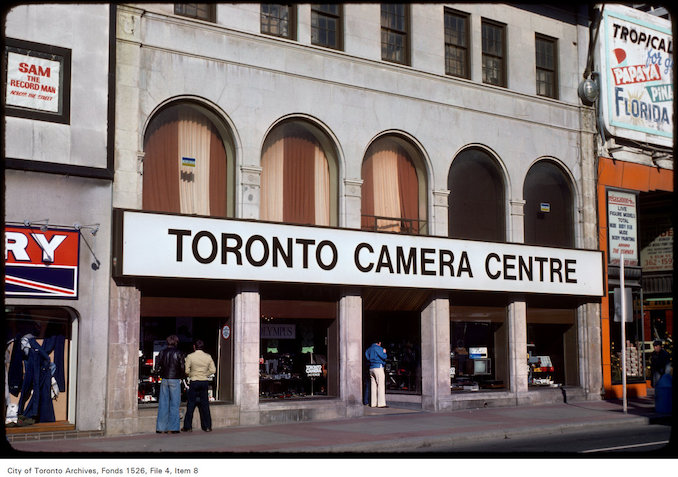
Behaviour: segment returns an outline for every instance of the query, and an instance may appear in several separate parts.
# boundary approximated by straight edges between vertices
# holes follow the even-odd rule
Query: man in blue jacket
[[[377,341],[368,348],[365,353],[365,357],[369,363],[370,385],[370,406],[383,408],[387,407],[385,397],[385,379],[384,366],[387,356],[386,349],[381,347],[381,341]]]

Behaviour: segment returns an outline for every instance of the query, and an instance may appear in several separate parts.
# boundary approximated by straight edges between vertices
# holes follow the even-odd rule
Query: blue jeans
[[[160,389],[158,401],[159,405],[156,426],[156,431],[160,432],[175,431],[180,431],[180,415],[179,411],[181,396],[181,379],[162,379],[160,385]]]

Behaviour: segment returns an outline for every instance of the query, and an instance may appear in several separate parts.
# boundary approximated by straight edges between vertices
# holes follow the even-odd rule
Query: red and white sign
[[[52,228],[42,230],[38,227],[5,226],[5,293],[7,297],[78,298],[79,231]]]
[[[612,190],[608,190],[608,227],[609,249],[609,264],[620,265],[620,256],[624,256],[624,264],[627,266],[638,266],[637,227],[636,194],[632,193]]]
[[[9,51],[7,58],[6,105],[26,108],[55,113],[59,112],[59,104],[61,68],[61,62]]]

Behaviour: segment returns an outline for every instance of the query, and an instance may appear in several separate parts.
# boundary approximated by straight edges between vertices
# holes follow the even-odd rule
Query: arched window
[[[150,122],[144,141],[143,194],[143,210],[225,217],[233,215],[233,151],[232,142],[224,130],[217,127],[216,117],[206,109],[196,105],[184,103],[163,108]]]
[[[337,170],[334,150],[325,134],[305,121],[293,120],[277,126],[267,137],[264,144],[261,162],[262,171],[261,184],[261,202],[260,219],[265,220],[290,223],[332,226],[336,225]]]
[[[426,233],[426,187],[423,173],[416,165],[421,161],[415,161],[416,153],[413,147],[398,138],[385,137],[376,141],[369,147],[362,165],[362,229],[406,233]]]
[[[526,244],[562,247],[574,247],[574,220],[573,191],[570,181],[560,167],[552,161],[543,160],[534,164],[527,173],[524,185],[523,196],[525,201],[524,218],[524,240]]]
[[[450,237],[476,240],[505,241],[505,189],[503,177],[496,161],[485,152],[479,149],[467,149],[459,154],[453,161],[448,176],[449,201],[448,216],[448,233]]]

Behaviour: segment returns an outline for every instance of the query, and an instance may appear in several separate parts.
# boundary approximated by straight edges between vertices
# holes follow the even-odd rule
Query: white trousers
[[[385,393],[385,378],[384,367],[379,368],[372,368],[369,370],[370,378],[370,407],[382,407],[386,406]]]

